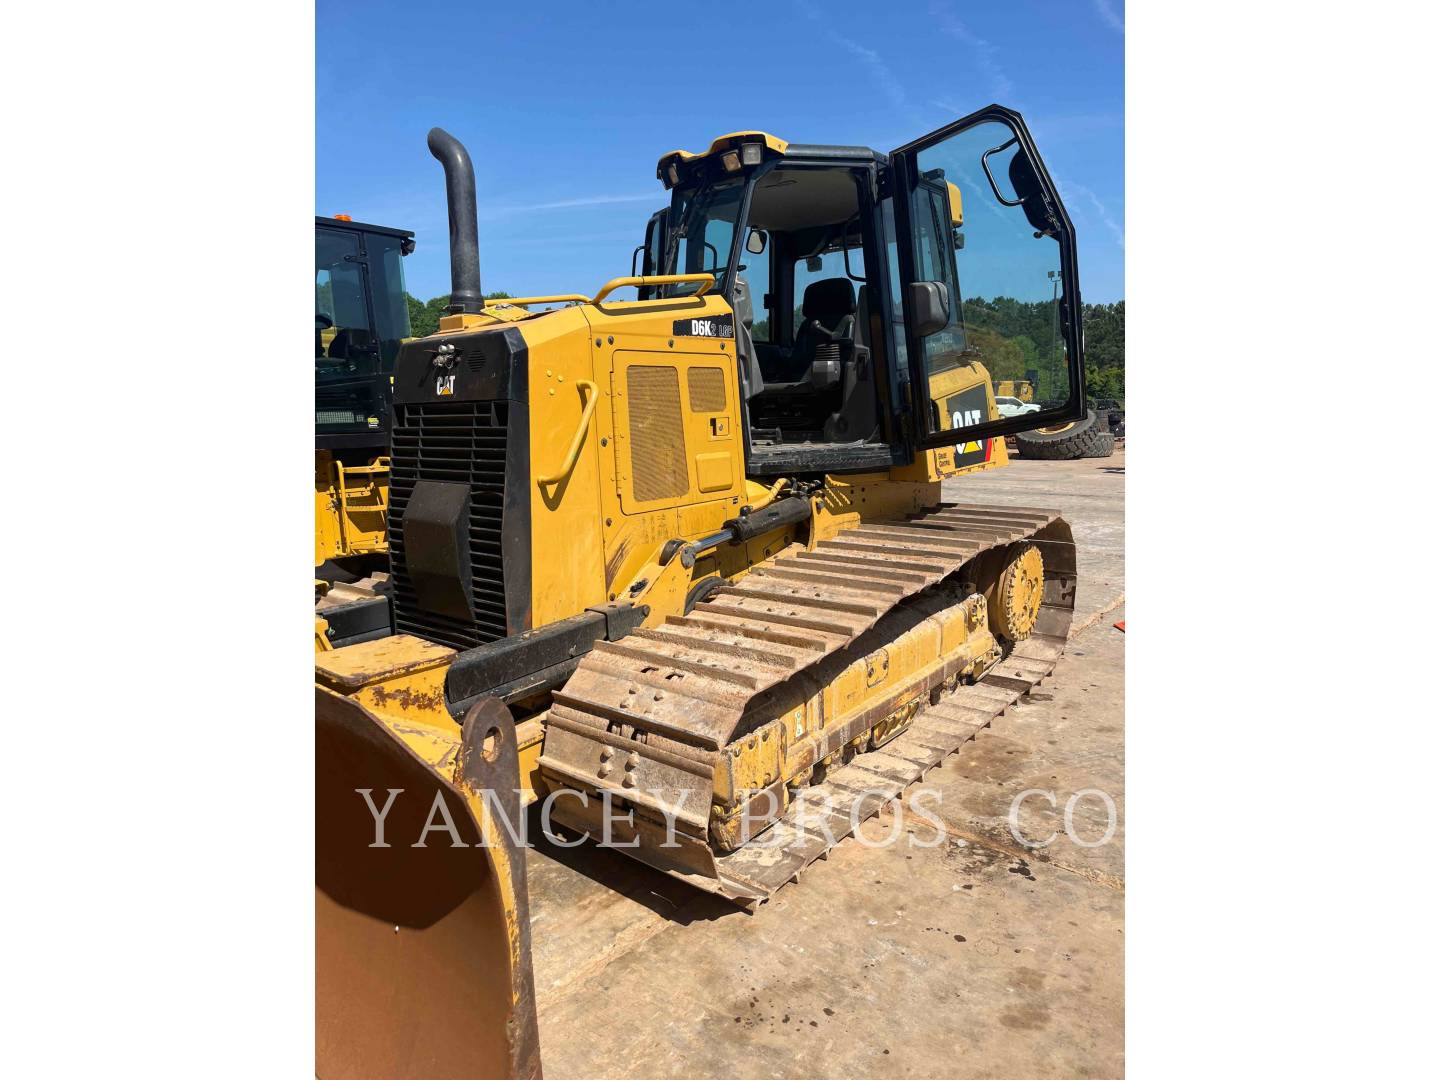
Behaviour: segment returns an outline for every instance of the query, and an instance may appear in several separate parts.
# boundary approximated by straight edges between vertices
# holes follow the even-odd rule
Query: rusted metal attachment
[[[530,953],[530,931],[523,851],[508,827],[520,828],[519,778],[514,723],[504,706],[490,698],[475,705],[449,747],[437,735],[431,761],[359,701],[321,686],[316,697],[316,1069],[320,1077],[514,1077],[538,1080],[541,1070]]]

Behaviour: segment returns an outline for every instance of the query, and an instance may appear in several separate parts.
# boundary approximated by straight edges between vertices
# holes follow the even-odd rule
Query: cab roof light
[[[352,222],[352,217],[348,214],[335,214],[332,219],[347,222]]]
[[[763,144],[756,142],[743,143],[740,149],[742,163],[747,166],[753,166],[761,163],[763,152]]]
[[[741,167],[740,156],[736,150],[730,150],[723,154],[721,160],[724,168],[727,173],[732,173],[738,171]]]

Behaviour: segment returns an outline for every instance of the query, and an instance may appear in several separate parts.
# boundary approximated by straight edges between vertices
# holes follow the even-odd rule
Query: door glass
[[[375,331],[379,345],[379,356],[382,371],[392,371],[401,340],[411,335],[408,306],[404,282],[402,245],[399,238],[368,233],[366,243],[373,288],[376,327]]]
[[[999,121],[985,121],[919,151],[916,162],[919,182],[909,196],[917,280],[943,282],[949,294],[950,324],[921,341],[929,389],[931,430],[946,430],[989,421],[980,387],[1006,380],[1028,380],[1033,386],[1033,401],[1045,408],[1064,404],[1071,394],[1061,314],[1062,293],[1060,245],[1040,194],[1040,184],[1011,127]]]
[[[667,216],[666,211],[659,211],[648,220],[642,274],[647,275],[659,274],[659,268],[663,260],[663,247],[665,236],[665,220]]]
[[[772,250],[767,238],[765,250],[758,254],[745,249],[741,251],[737,277],[747,283],[754,321],[750,329],[752,340],[763,343],[773,342],[771,315],[769,309],[772,303],[770,266]]]
[[[909,364],[905,321],[902,300],[902,287],[897,247],[894,199],[886,198],[881,205],[884,251],[889,280],[890,309],[888,313],[889,343],[895,357],[894,367],[898,385],[901,389],[901,400],[908,400],[908,387],[911,377]]]
[[[374,371],[375,360],[369,311],[365,299],[364,269],[359,259],[359,237],[337,230],[316,229],[316,345],[317,375],[351,375]]]

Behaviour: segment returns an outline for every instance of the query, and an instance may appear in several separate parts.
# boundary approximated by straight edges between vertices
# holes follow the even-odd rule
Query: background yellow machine
[[[413,833],[444,803],[467,839],[504,835],[482,792],[500,780],[476,764],[514,762],[520,803],[546,798],[553,820],[580,832],[610,828],[623,853],[744,906],[762,902],[1046,675],[1062,652],[1076,593],[1071,530],[1056,511],[943,501],[942,481],[1002,459],[1004,435],[1084,413],[1074,230],[1020,116],[994,105],[891,152],[792,143],[758,131],[721,136],[703,153],[667,152],[656,168],[672,202],[649,223],[642,271],[583,294],[481,301],[472,167],[463,146],[436,128],[428,145],[446,169],[453,302],[436,335],[404,344],[395,368],[388,537],[393,596],[374,599],[392,634],[317,655],[319,978],[323,1073],[379,1058],[390,1075],[447,1074],[412,1029],[432,989],[475,1006],[446,1011],[449,1034],[531,1067],[534,1030],[523,885],[512,850],[375,849],[375,808],[356,792],[403,790]],[[998,418],[986,357],[1005,325],[967,332],[970,299],[1054,302],[1060,347],[1039,362],[1053,403],[1035,414]],[[392,1023],[374,1021],[396,1005],[398,980],[425,993]],[[478,988],[489,971],[504,971],[500,994]],[[404,971],[394,978],[360,979],[359,970]]]
[[[391,380],[401,341],[411,334],[401,259],[414,249],[413,232],[355,222],[343,216],[315,219],[316,248],[315,413],[316,439],[316,568],[342,577],[363,576],[366,569],[385,569],[385,528]]]
[[[315,328],[315,571],[318,593],[316,643],[322,649],[387,633],[389,618],[377,620],[374,607],[356,606],[356,601],[373,595],[369,589],[347,586],[388,569],[386,531],[389,479],[389,441],[391,380],[401,341],[411,333],[401,260],[415,248],[411,231],[355,222],[342,215],[315,218],[316,323]]]

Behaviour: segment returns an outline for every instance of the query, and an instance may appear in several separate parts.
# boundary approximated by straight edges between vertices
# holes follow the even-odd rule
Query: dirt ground
[[[1073,527],[1079,551],[1080,586],[1070,648],[1049,680],[920,782],[935,790],[925,803],[941,824],[883,813],[852,837],[751,916],[611,851],[541,845],[527,854],[543,1070],[548,1080],[620,1077],[939,1077],[1119,1076],[1123,1073],[1124,847],[1124,635],[1111,625],[1124,617],[1124,449],[1111,458],[1068,462],[1013,460],[1011,467],[946,483],[947,499],[1060,508]],[[1010,806],[1027,791],[1018,811],[1019,837],[1045,846],[1025,848],[1009,825]]]

